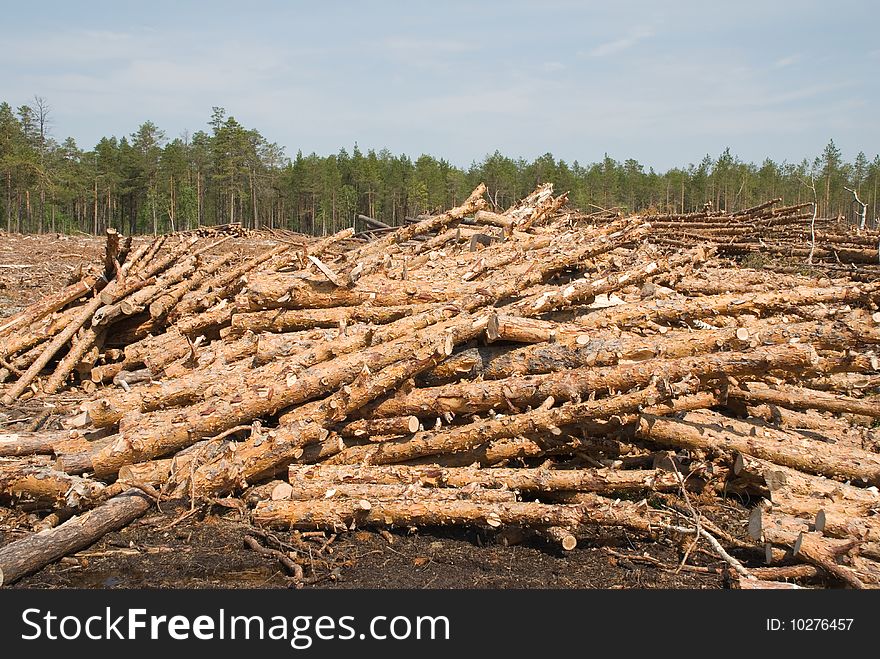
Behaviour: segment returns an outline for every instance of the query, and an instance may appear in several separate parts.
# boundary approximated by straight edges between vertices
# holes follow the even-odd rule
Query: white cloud
[[[653,28],[646,26],[640,26],[634,28],[626,35],[618,39],[601,44],[588,52],[587,54],[592,57],[603,57],[619,53],[632,47],[641,41],[654,35],[655,32]]]
[[[773,68],[778,69],[784,68],[792,65],[799,61],[801,58],[799,54],[793,54],[776,60],[773,64]]]

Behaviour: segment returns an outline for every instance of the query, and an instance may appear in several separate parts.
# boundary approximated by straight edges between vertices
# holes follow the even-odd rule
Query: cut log
[[[578,323],[584,328],[623,327],[650,321],[656,323],[677,323],[683,320],[699,319],[717,315],[737,316],[746,313],[776,311],[787,309],[796,313],[803,307],[820,303],[832,303],[836,304],[855,303],[869,299],[877,290],[875,285],[818,288],[814,287],[800,287],[782,292],[762,293],[749,293],[703,297],[681,301],[670,301],[656,300],[649,303],[632,303],[601,310],[579,318]]]
[[[488,503],[517,502],[516,493],[510,490],[490,489],[473,486],[467,486],[452,488],[440,488],[422,487],[417,484],[408,484],[342,483],[326,487],[321,483],[293,486],[283,499],[301,501],[351,499],[373,502],[440,501],[450,501],[465,500]],[[272,496],[272,500],[281,500],[282,498]]]
[[[366,446],[352,447],[330,459],[331,464],[390,464],[427,456],[472,450],[487,442],[555,428],[584,420],[601,419],[636,411],[645,406],[658,402],[665,396],[652,387],[632,393],[594,401],[567,404],[557,408],[535,410],[490,421],[480,421],[437,432],[425,431],[417,433],[410,438]]]
[[[561,491],[619,492],[646,490],[678,490],[679,482],[674,473],[658,470],[569,469],[526,469],[496,468],[482,469],[469,467],[445,468],[430,466],[386,465],[344,465],[326,464],[307,466],[294,464],[289,467],[288,480],[294,488],[315,486],[329,488],[339,484],[419,484],[431,487],[463,488],[470,485],[530,493]]]
[[[874,485],[880,484],[880,454],[847,447],[843,449],[782,431],[730,419],[719,414],[689,412],[681,419],[664,418],[645,414],[640,419],[637,436],[643,439],[679,447],[720,451],[735,451],[793,468],[838,479],[859,479]]]
[[[336,429],[342,437],[361,438],[368,440],[373,437],[383,437],[405,435],[417,432],[420,427],[419,419],[413,416],[372,419],[360,419],[348,422],[337,427]]]
[[[836,413],[847,413],[880,418],[880,396],[876,399],[857,399],[804,388],[780,385],[774,388],[760,382],[748,382],[739,387],[729,388],[728,397],[752,403],[767,403],[797,410],[811,409]]]
[[[798,342],[810,344],[818,350],[846,348],[860,339],[843,323],[802,323],[784,324],[767,321],[750,325],[745,338],[741,338],[744,328],[724,328],[716,330],[670,330],[664,334],[646,337],[627,332],[615,337],[594,336],[578,330],[574,337],[558,336],[558,325],[550,323],[535,336],[527,338],[543,339],[552,331],[556,332],[556,342],[541,341],[532,345],[515,348],[509,346],[489,346],[468,349],[455,354],[420,378],[420,382],[432,386],[465,379],[496,380],[521,375],[533,375],[583,367],[609,366],[623,362],[694,356],[726,349],[733,350]],[[506,332],[505,317],[500,317],[499,332]],[[518,330],[516,337],[520,342],[527,337]]]
[[[366,306],[338,307],[323,309],[284,310],[233,314],[231,326],[233,333],[238,334],[248,331],[259,332],[285,332],[324,327],[337,327],[341,324],[364,323],[385,324],[409,315],[425,311],[428,305],[415,305],[399,306]]]
[[[578,527],[582,517],[579,506],[551,505],[536,503],[484,503],[467,500],[439,501],[380,501],[370,502],[347,499],[340,500],[270,501],[258,503],[253,514],[255,524],[279,528],[316,529],[338,531],[356,527],[475,525],[494,528],[509,524],[532,526],[549,526]]]
[[[559,546],[565,551],[573,551],[577,545],[577,540],[575,535],[568,529],[562,527],[555,526],[545,528],[540,531],[550,542]]]
[[[38,432],[4,433],[0,435],[0,457],[11,457],[41,454],[53,454],[56,444],[70,439],[71,435],[70,431],[42,431]]]
[[[70,374],[77,366],[88,352],[98,343],[99,347],[103,342],[105,334],[103,330],[96,330],[91,327],[82,331],[78,336],[74,338],[68,352],[59,363],[52,375],[46,382],[42,391],[47,394],[55,393],[64,386],[65,382]]]
[[[456,384],[413,390],[366,407],[363,411],[363,416],[384,417],[452,412],[461,414],[485,412],[492,409],[507,410],[512,406],[523,408],[528,405],[536,406],[549,397],[561,401],[588,396],[593,392],[612,391],[624,391],[646,384],[657,374],[673,382],[695,375],[704,378],[726,375],[737,377],[765,372],[769,370],[798,371],[817,361],[817,355],[809,345],[784,345],[743,352],[724,353],[677,359],[648,361],[601,368],[580,368],[543,375],[508,378],[499,380]]]
[[[197,405],[188,408],[157,411],[144,416],[130,432],[123,433],[116,442],[93,456],[94,472],[102,476],[116,473],[121,466],[151,459],[187,446],[202,438],[216,435],[227,429],[263,415],[275,413],[280,409],[318,397],[351,382],[366,368],[378,370],[412,355],[435,350],[438,344],[444,346],[470,340],[485,328],[485,319],[463,314],[452,320],[427,329],[415,335],[377,346],[354,355],[346,355],[294,375],[283,360],[260,368],[245,371],[223,383],[218,383],[219,392]],[[241,447],[235,456],[246,463],[253,457],[255,466],[270,462],[256,471],[263,471],[276,464],[271,460],[286,460],[283,444],[289,443],[288,448],[295,453],[302,445],[324,438],[326,431],[319,427],[303,433],[300,427],[280,431],[271,443],[274,448],[256,446],[253,455]],[[230,482],[238,482],[241,475],[236,473]],[[248,475],[255,473],[243,467]]]
[[[86,548],[108,533],[124,527],[145,513],[151,506],[150,502],[139,490],[129,490],[80,516],[76,516],[50,530],[28,536],[0,548],[0,586],[8,585],[69,554]]]
[[[151,319],[160,319],[169,315],[174,308],[183,298],[189,292],[200,287],[207,279],[235,258],[236,254],[233,252],[229,252],[200,268],[192,275],[176,285],[169,291],[160,295],[148,305]]]
[[[21,312],[4,320],[0,326],[0,336],[5,336],[21,328],[27,327],[88,294],[95,286],[97,279],[93,276],[87,276],[81,280],[53,294],[46,297],[36,304],[28,307]],[[7,350],[5,354],[11,354]]]
[[[0,461],[0,495],[46,502],[55,506],[76,508],[94,506],[100,499],[106,485],[102,483],[57,471],[46,465],[15,461]]]

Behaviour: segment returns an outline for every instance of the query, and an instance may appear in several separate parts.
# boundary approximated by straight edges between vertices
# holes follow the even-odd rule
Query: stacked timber
[[[830,271],[863,272],[875,278],[880,272],[880,230],[858,229],[843,222],[841,218],[818,218],[814,216],[812,202],[779,207],[782,198],[777,198],[754,207],[731,213],[713,210],[708,204],[699,212],[684,214],[651,215],[646,217],[664,237],[656,239],[662,244],[681,247],[686,246],[713,244],[720,254],[741,258],[751,256],[751,263],[758,263],[770,269],[786,266],[779,262],[787,261],[788,271],[802,270],[804,261],[817,268]]]
[[[822,277],[753,271],[724,258],[727,237],[742,241],[802,222],[803,206],[775,208],[776,201],[723,218],[711,213],[675,217],[576,213],[546,184],[509,209],[490,209],[482,184],[460,206],[393,228],[361,216],[369,235],[355,241],[353,228],[325,239],[281,242],[250,259],[236,259],[218,248],[225,235],[196,248],[192,236],[171,235],[123,255],[110,235],[103,274],[77,282],[1,323],[6,383],[2,404],[77,390],[77,404],[61,418],[63,429],[0,435],[0,496],[69,521],[0,548],[0,567],[8,583],[142,515],[156,499],[187,499],[196,507],[237,496],[255,525],[291,530],[339,532],[356,528],[469,526],[495,534],[518,528],[571,552],[585,527],[621,527],[650,539],[670,534],[691,547],[699,541],[749,586],[790,576],[858,587],[880,585],[880,540],[873,516],[880,502],[880,456],[875,426],[880,416],[880,282],[847,276]],[[758,501],[738,537],[715,527],[701,507],[723,496]]]

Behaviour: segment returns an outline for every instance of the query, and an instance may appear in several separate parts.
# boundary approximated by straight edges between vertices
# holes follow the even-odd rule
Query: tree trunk
[[[880,483],[880,454],[822,443],[789,433],[731,419],[718,414],[689,412],[681,420],[642,414],[637,433],[640,438],[674,446],[717,451],[736,451],[796,469],[841,480],[858,479],[873,485]]]
[[[706,378],[729,375],[737,377],[765,372],[769,370],[798,371],[817,361],[815,351],[809,346],[794,344],[755,349],[749,352],[722,353],[668,360],[655,360],[598,368],[587,367],[542,375],[518,377],[482,382],[467,382],[430,388],[412,390],[367,407],[363,411],[363,416],[384,417],[451,412],[461,414],[485,412],[492,409],[505,410],[512,406],[521,408],[529,405],[536,406],[551,396],[558,401],[569,400],[604,390],[623,391],[647,384],[654,376],[661,374],[670,381],[676,381],[695,375]]]
[[[150,509],[151,503],[139,490],[129,490],[82,515],[74,517],[55,528],[41,533],[31,535],[0,548],[0,586],[10,584],[71,553],[84,549],[108,533],[124,527]]]
[[[288,478],[295,491],[299,488],[332,488],[342,484],[416,484],[428,487],[464,488],[470,485],[531,493],[558,491],[584,491],[610,493],[650,489],[661,490],[677,490],[680,484],[674,473],[660,470],[570,469],[526,468],[494,468],[484,469],[469,467],[442,468],[433,466],[389,465],[349,465],[325,464],[310,466],[292,464],[289,468]]]

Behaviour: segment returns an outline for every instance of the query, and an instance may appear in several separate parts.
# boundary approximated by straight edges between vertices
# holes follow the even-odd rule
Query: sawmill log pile
[[[352,228],[324,238],[246,231],[237,225],[173,234],[137,243],[108,231],[105,258],[81,278],[0,323],[2,406],[44,403],[53,422],[0,435],[0,502],[55,516],[58,525],[0,547],[0,580],[9,583],[133,521],[162,499],[188,500],[194,507],[237,499],[254,525],[304,532],[467,525],[499,536],[512,529],[527,531],[562,551],[573,551],[584,529],[617,527],[644,538],[673,537],[685,548],[699,542],[749,588],[788,578],[808,584],[859,587],[880,586],[880,310],[880,280],[871,276],[877,236],[813,219],[808,205],[780,206],[777,199],[741,212],[622,216],[615,210],[580,214],[546,184],[509,209],[493,208],[482,184],[458,206],[436,215],[409,218],[400,228],[360,215]],[[750,269],[736,260],[749,251],[804,257],[805,231],[817,237],[813,261],[840,265],[821,274]],[[752,508],[739,534],[721,530],[703,512],[726,496]],[[260,242],[246,257],[229,248],[231,239]]]

